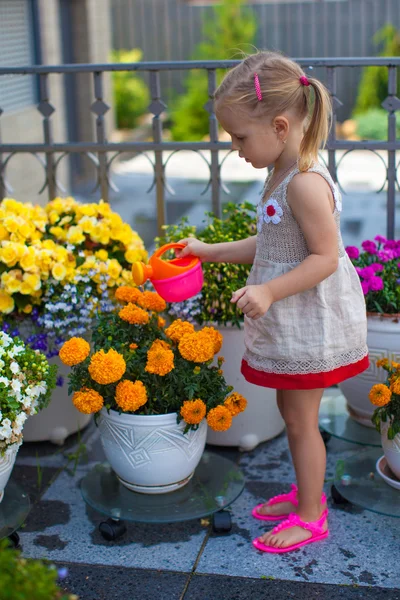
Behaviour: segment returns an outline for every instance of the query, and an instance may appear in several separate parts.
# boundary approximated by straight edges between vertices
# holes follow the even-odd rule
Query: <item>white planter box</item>
[[[74,407],[71,396],[68,395],[68,375],[71,369],[63,364],[57,356],[48,360],[50,364],[56,364],[58,367],[58,374],[64,378],[64,383],[62,387],[56,387],[53,392],[49,406],[36,415],[29,417],[24,426],[23,438],[25,442],[51,441],[56,444],[62,445],[67,437],[72,434],[84,429],[91,420],[92,416],[81,413]]]
[[[393,440],[388,440],[387,434],[389,423],[382,423],[381,428],[381,435],[382,445],[387,462],[391,470],[396,477],[400,480],[400,434],[396,435]]]
[[[162,494],[179,489],[189,482],[203,454],[207,435],[207,424],[204,418],[197,431],[190,430],[187,434],[182,433],[187,423],[181,421],[178,426],[176,413],[161,415],[143,415],[119,414],[111,409],[109,414],[103,407],[98,421],[101,434],[101,440],[107,459],[123,485],[134,491],[149,494]]]
[[[232,427],[224,432],[215,432],[209,429],[206,443],[221,446],[237,446],[244,451],[249,451],[253,449],[259,444],[275,437],[283,431],[284,423],[277,406],[275,390],[254,385],[247,382],[241,373],[241,363],[245,349],[244,342],[244,331],[235,327],[223,327],[215,326],[220,331],[224,338],[223,346],[220,353],[226,360],[222,367],[227,383],[247,399],[248,405],[245,411],[233,419]]]
[[[10,476],[15,462],[17,453],[19,448],[19,444],[14,444],[14,446],[10,452],[4,456],[0,456],[0,504],[4,497],[4,491],[8,482]]]
[[[370,420],[376,407],[369,401],[369,393],[372,386],[378,383],[385,383],[387,373],[384,369],[376,367],[376,360],[386,358],[390,361],[400,362],[400,323],[392,318],[375,316],[368,316],[368,333],[367,342],[369,350],[370,362],[370,368],[361,374],[342,382],[339,386],[347,401],[350,414],[352,418],[361,424],[370,427],[375,427]]]

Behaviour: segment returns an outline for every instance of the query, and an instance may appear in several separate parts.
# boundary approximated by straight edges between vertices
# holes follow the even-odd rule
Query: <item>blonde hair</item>
[[[255,117],[264,117],[268,115],[271,119],[289,110],[293,111],[300,120],[307,120],[304,136],[300,145],[299,168],[302,172],[308,170],[317,159],[320,146],[326,142],[329,132],[331,108],[331,101],[329,93],[323,84],[316,79],[307,77],[309,86],[302,84],[299,78],[306,77],[300,66],[290,59],[277,52],[261,51],[246,58],[237,66],[229,71],[216,91],[214,96],[216,103],[237,104],[244,106]],[[258,75],[263,100],[258,100],[255,87],[254,74]],[[314,93],[309,93],[312,88]]]

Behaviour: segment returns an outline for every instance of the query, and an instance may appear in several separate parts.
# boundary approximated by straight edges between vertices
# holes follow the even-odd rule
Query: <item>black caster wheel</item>
[[[8,538],[13,548],[17,549],[21,549],[20,540],[20,538],[17,532],[13,532]]]
[[[103,538],[108,541],[114,541],[121,537],[126,531],[126,526],[123,520],[117,520],[110,518],[106,520],[108,521],[101,522],[99,526],[99,530]]]
[[[350,504],[348,500],[343,497],[337,489],[335,485],[331,485],[331,496],[334,503],[335,504],[339,505],[343,505]]]
[[[331,435],[331,434],[326,431],[322,429],[320,429],[321,436],[326,447],[327,447],[328,444],[332,436]]]
[[[212,528],[215,533],[227,533],[231,531],[232,527],[232,523],[231,516],[230,512],[226,511],[227,510],[223,510],[217,512],[213,514],[212,523]]]

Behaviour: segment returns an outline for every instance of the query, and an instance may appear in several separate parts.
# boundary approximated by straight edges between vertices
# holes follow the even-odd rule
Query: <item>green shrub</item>
[[[190,315],[194,321],[201,325],[211,321],[220,325],[232,324],[239,325],[243,320],[243,315],[230,300],[234,291],[245,286],[252,265],[203,263],[204,285],[200,295],[183,303],[179,303],[171,306],[170,313],[178,317],[187,319]],[[189,225],[187,218],[183,218],[177,225],[169,225],[165,227],[165,235],[161,238],[155,239],[158,246],[171,242],[176,242],[186,237],[193,236],[206,243],[213,243],[237,241],[256,234],[256,207],[248,203],[237,205],[229,202],[223,209],[223,219],[218,219],[211,213],[206,213],[206,219],[204,228],[197,231],[195,226]]]
[[[208,16],[203,20],[202,29],[202,36],[203,42],[199,44],[192,57],[193,60],[231,59],[233,52],[237,53],[238,46],[249,45],[253,44],[257,28],[256,18],[251,9],[243,6],[247,0],[222,0],[221,4],[213,6]],[[204,106],[208,100],[208,85],[207,74],[201,70],[195,70],[190,72],[185,82],[186,93],[176,99],[171,115],[172,125],[171,131],[173,139],[179,141],[192,141],[202,139],[209,131],[209,116]],[[217,73],[217,84],[221,81],[224,72],[220,70]]]
[[[150,99],[148,88],[140,78],[131,71],[118,71],[112,73],[114,101],[116,116],[117,127],[132,129],[137,126],[138,118],[146,112]],[[125,50],[113,51],[111,57],[112,62],[117,63],[130,63],[139,62],[142,57],[142,52],[138,49],[134,49],[129,51]]]
[[[357,125],[357,134],[361,139],[370,140],[386,140],[388,133],[388,113],[384,109],[374,108],[355,116],[355,120]],[[397,112],[397,132],[396,130],[397,137],[400,137],[400,114]]]
[[[60,589],[56,583],[58,574],[56,568],[50,566],[39,560],[24,559],[17,550],[10,548],[6,539],[0,542],[0,600],[78,600],[77,596],[65,594]]]
[[[354,115],[361,114],[372,108],[380,108],[382,103],[388,95],[388,67],[375,67],[371,66],[364,69],[360,82],[356,104],[354,111]],[[379,30],[375,35],[373,39],[376,46],[382,48],[378,55],[383,57],[392,56],[400,56],[400,32],[392,25],[388,24]],[[399,68],[398,75],[397,93],[399,96],[400,90],[400,85]]]

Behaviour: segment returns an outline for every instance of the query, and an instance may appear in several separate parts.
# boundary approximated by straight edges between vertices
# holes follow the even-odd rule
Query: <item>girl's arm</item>
[[[331,191],[322,177],[313,173],[303,173],[294,177],[288,188],[288,202],[306,240],[310,255],[302,262],[290,271],[264,284],[243,287],[232,295],[232,302],[237,302],[238,307],[250,318],[256,319],[266,313],[272,303],[312,288],[335,272],[338,265],[338,244],[336,224],[333,215],[334,203]]]
[[[186,246],[181,252],[177,252],[177,256],[181,257],[189,255],[193,255],[199,257],[202,262],[228,263],[243,264],[252,264],[254,260],[256,249],[256,235],[245,239],[233,242],[228,242],[212,244],[207,244],[194,238],[187,238],[179,241]]]

